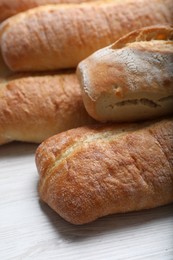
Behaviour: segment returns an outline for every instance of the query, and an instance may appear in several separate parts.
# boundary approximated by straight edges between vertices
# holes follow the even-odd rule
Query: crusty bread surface
[[[173,4],[172,0],[117,0],[109,0],[107,1],[98,1],[89,3],[77,4],[51,5],[38,7],[12,17],[3,22],[0,28],[0,42],[3,58],[11,70],[16,71],[22,71],[49,70],[76,67],[79,62],[95,51],[114,42],[127,33],[133,30],[146,26],[169,23],[173,23]]]
[[[0,54],[0,83],[5,80],[5,78],[12,74],[12,73],[9,69],[4,62],[3,57],[2,59],[1,51]]]
[[[74,72],[70,72],[64,73],[53,73],[50,75],[46,73],[34,74],[16,74],[0,79],[0,144],[2,144],[16,140],[21,141],[34,142],[39,143],[54,134],[73,128],[87,124],[91,124],[93,121],[87,113],[84,107],[81,95],[79,84],[76,76]]]
[[[66,220],[74,224],[83,224],[93,221],[98,218],[109,214],[134,211],[152,208],[173,202],[173,119],[160,120],[153,122],[149,122],[134,124],[102,125],[78,128],[53,136],[41,144],[37,150],[36,155],[36,163],[40,175],[39,190],[40,197],[44,201],[62,217]]]
[[[20,12],[25,11],[32,8],[39,6],[50,4],[55,4],[79,3],[85,2],[98,1],[96,0],[0,0],[0,22]]]
[[[173,27],[165,26],[154,26],[140,29],[129,34],[123,37],[113,44],[96,52],[79,64],[77,71],[82,91],[83,100],[87,111],[92,117],[100,121],[132,121],[149,119],[173,113]]]

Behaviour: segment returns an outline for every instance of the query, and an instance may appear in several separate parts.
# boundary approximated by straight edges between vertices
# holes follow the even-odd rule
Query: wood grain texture
[[[166,206],[151,210],[144,211],[136,213],[122,214],[102,218],[90,224],[82,226],[74,226],[64,221],[46,205],[39,202],[37,192],[37,184],[38,178],[34,160],[34,155],[37,145],[14,143],[0,147],[0,226],[0,259],[32,259],[36,260],[59,259],[66,260],[115,259],[122,260],[126,259],[131,260],[141,259],[156,260],[173,260],[173,205]]]

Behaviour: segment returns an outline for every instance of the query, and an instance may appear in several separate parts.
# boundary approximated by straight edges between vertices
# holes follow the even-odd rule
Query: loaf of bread
[[[155,118],[156,117],[173,113],[173,27],[165,26],[155,26],[140,29],[129,34],[120,39],[112,45],[98,51],[80,63],[78,67],[78,75],[82,89],[83,100],[87,111],[92,117],[100,121],[132,121]]]
[[[32,142],[40,142],[53,135],[62,131],[87,124],[91,124],[93,121],[89,116],[86,111],[83,104],[79,84],[75,74],[69,72],[65,74],[54,74],[50,75],[46,74],[27,75],[27,74],[14,75],[0,80],[0,145],[14,140]]]
[[[95,51],[112,43],[119,39],[123,35],[131,31],[145,26],[169,23],[173,23],[173,0],[125,0],[121,1],[109,0],[107,1],[99,1],[91,3],[78,4],[58,5],[42,6],[30,10],[12,17],[3,22],[0,28],[0,42],[3,58],[11,70],[16,71],[32,71],[49,70],[76,67],[79,62]]]
[[[74,224],[83,224],[93,221],[98,218],[109,214],[142,210],[152,208],[173,202],[173,119],[166,119],[155,122],[149,122],[134,124],[104,125],[78,128],[53,136],[41,144],[37,150],[36,155],[36,163],[40,175],[39,190],[40,197],[44,201],[62,217],[66,220]]]
[[[80,3],[85,2],[98,1],[96,0],[0,0],[0,22],[6,19],[11,16],[12,16],[20,12],[25,11],[32,8],[43,5],[52,4],[72,3]]]

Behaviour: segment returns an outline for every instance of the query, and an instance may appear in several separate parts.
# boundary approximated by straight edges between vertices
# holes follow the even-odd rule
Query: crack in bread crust
[[[118,106],[131,105],[136,105],[140,104],[154,108],[159,106],[161,106],[152,100],[145,98],[141,98],[143,99],[138,99],[124,100],[120,102],[118,102],[115,104],[114,105],[114,106]]]

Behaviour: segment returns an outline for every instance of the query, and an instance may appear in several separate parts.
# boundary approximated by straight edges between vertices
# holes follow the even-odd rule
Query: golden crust
[[[81,93],[78,81],[74,73],[69,72],[62,74],[46,75],[46,73],[41,75],[35,74],[31,75],[24,74],[14,75],[3,80],[0,84],[0,144],[6,143],[14,140],[32,142],[40,142],[52,135],[72,128],[73,128],[94,122],[87,113],[82,102]]]
[[[6,77],[12,74],[12,73],[5,64],[2,57],[1,52],[0,53],[0,83],[5,80]]]
[[[114,42],[122,36],[131,31],[145,26],[169,23],[173,23],[173,5],[172,0],[133,0],[115,1],[98,1],[89,4],[85,3],[81,5],[77,4],[38,7],[10,18],[3,23],[0,30],[0,40],[3,57],[7,65],[14,71],[41,70],[49,70],[63,68],[76,67],[79,62],[95,51]]]
[[[78,76],[82,90],[83,98],[86,109],[92,117],[100,121],[133,121],[154,118],[159,116],[173,113],[173,28],[169,26],[154,26],[140,29],[129,34],[123,37],[113,44],[96,52],[79,64],[77,70]]]
[[[109,214],[133,211],[151,208],[173,202],[173,119],[168,119],[155,122],[150,122],[138,124],[106,125],[95,126],[78,128],[62,133],[50,138],[40,145],[36,153],[36,162],[38,170],[40,174],[39,193],[41,198],[62,217],[73,224],[82,224],[90,222],[98,218]]]
[[[35,7],[50,4],[55,4],[80,3],[84,2],[99,1],[97,0],[0,0],[0,22],[20,12],[22,12]]]

